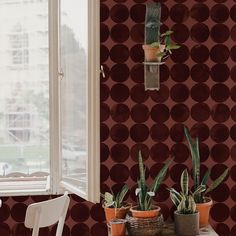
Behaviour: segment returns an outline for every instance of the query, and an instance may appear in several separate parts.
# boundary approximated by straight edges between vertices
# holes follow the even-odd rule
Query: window
[[[2,46],[0,56],[0,70],[2,77],[0,85],[0,195],[39,194],[58,193],[65,188],[91,201],[99,201],[99,105],[99,76],[99,0],[55,0],[51,1],[47,0],[9,0],[0,2],[0,18],[2,22],[7,22],[0,29],[0,41]]]
[[[29,36],[27,32],[29,30],[25,30],[23,29],[21,24],[19,23],[18,23],[13,27],[12,32],[12,34],[9,34],[10,46],[10,50],[12,50],[12,64],[18,65],[22,65],[30,63],[29,62]]]
[[[13,108],[14,112],[7,112],[8,114],[8,121],[7,119],[8,125],[8,131],[10,143],[15,143],[17,144],[21,142],[22,143],[27,143],[29,142],[31,133],[30,126],[31,113],[27,111],[25,107],[15,107]]]

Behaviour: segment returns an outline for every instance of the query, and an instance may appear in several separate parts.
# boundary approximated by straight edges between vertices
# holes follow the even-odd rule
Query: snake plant
[[[157,176],[155,178],[153,182],[150,187],[148,187],[145,181],[145,169],[142,157],[141,151],[139,151],[139,167],[140,177],[138,181],[138,187],[135,192],[135,193],[138,198],[138,210],[142,211],[146,211],[151,209],[152,205],[152,197],[154,197],[156,192],[160,186],[167,172],[168,168],[172,161],[173,160],[168,161],[159,172]]]
[[[184,126],[184,131],[188,144],[191,153],[192,161],[193,174],[194,186],[194,191],[197,192],[193,195],[196,203],[203,203],[205,198],[205,195],[209,193],[220,185],[220,184],[226,177],[228,173],[228,168],[214,181],[211,184],[207,189],[207,186],[206,188],[208,179],[211,173],[211,169],[208,169],[202,179],[200,179],[200,160],[199,143],[199,139],[197,138],[194,140],[191,136],[187,128],[185,127]],[[199,188],[202,188],[205,187],[205,191],[195,191]]]
[[[181,192],[176,191],[174,188],[169,188],[170,194],[171,199],[177,208],[177,212],[181,214],[192,214],[196,212],[196,204],[194,200],[194,193],[192,194],[189,190],[189,178],[187,169],[186,169],[182,172],[181,177],[180,183],[181,185]],[[199,188],[198,191],[200,191],[200,192],[205,190],[205,188]]]
[[[121,208],[123,205],[123,200],[128,191],[128,187],[126,184],[122,187],[121,191],[116,194],[116,195],[112,193],[106,192],[104,193],[106,194],[101,194],[101,196],[104,200],[103,204],[104,204],[105,207],[110,208]]]

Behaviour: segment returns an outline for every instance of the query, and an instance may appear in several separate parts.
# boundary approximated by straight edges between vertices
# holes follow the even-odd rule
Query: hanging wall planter
[[[143,46],[144,53],[145,57],[144,67],[145,67],[144,71],[145,75],[145,89],[154,90],[160,90],[160,65],[165,63],[166,60],[171,53],[173,49],[177,49],[181,46],[175,44],[171,42],[171,35],[173,32],[168,30],[164,34],[160,34],[160,28],[161,24],[160,20],[161,16],[161,3],[155,4],[148,4],[146,8],[145,31],[145,42]]]
[[[145,59],[146,62],[161,62],[161,57],[156,56],[161,53],[162,52],[163,52],[165,45],[155,46],[157,47],[150,45],[143,45],[142,47],[144,51]]]

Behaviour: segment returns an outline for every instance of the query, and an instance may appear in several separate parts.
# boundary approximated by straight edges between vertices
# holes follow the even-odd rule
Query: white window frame
[[[60,119],[60,78],[61,80],[59,65],[60,65],[59,48],[59,38],[60,0],[48,0],[49,24],[49,73],[50,99],[49,103],[50,119],[50,178],[43,178],[39,177],[31,178],[25,178],[21,180],[18,178],[9,178],[4,181],[0,179],[0,196],[41,195],[56,194],[60,194],[66,189],[73,193],[77,194],[83,198],[92,202],[99,202],[100,198],[100,101],[100,68],[100,18],[99,14],[100,10],[100,0],[88,0],[89,4],[88,9],[89,28],[88,37],[89,41],[88,62],[88,88],[90,88],[88,91],[88,158],[87,162],[88,188],[86,194],[80,192],[76,186],[61,180],[61,142]],[[47,182],[46,187],[43,183]]]

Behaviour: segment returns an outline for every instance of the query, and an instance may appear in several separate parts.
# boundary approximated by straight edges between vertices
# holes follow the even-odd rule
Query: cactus
[[[181,187],[181,191],[180,193],[173,188],[169,188],[170,194],[171,199],[177,208],[178,213],[183,214],[192,214],[196,212],[196,204],[194,200],[194,194],[190,193],[189,188],[189,178],[187,169],[186,169],[182,172],[181,177],[181,179],[180,183]],[[206,189],[204,188],[200,188],[202,189],[198,189],[198,191],[202,191]]]
[[[207,181],[211,173],[211,169],[208,169],[205,174],[201,181],[200,178],[200,158],[199,145],[199,141],[197,137],[194,141],[192,138],[187,128],[185,127],[184,126],[184,131],[188,144],[191,153],[192,161],[193,174],[194,186],[195,195],[194,193],[194,199],[196,203],[203,203],[205,195],[209,193],[220,185],[220,184],[226,177],[228,173],[228,167],[214,182],[213,180],[212,184],[207,188],[206,189]],[[196,191],[202,188],[205,187],[205,191]]]
[[[138,187],[135,192],[135,193],[138,197],[138,210],[145,211],[150,210],[151,208],[151,201],[163,180],[164,179],[169,166],[171,164],[172,160],[168,161],[160,171],[154,180],[152,184],[149,189],[145,182],[145,169],[142,157],[141,151],[139,151],[139,167],[140,177],[138,181]]]
[[[125,184],[122,188],[120,192],[119,192],[115,195],[111,193],[107,192],[104,193],[106,194],[101,194],[101,197],[104,199],[103,203],[105,207],[110,208],[121,208],[123,205],[123,200],[128,191],[128,186]]]

